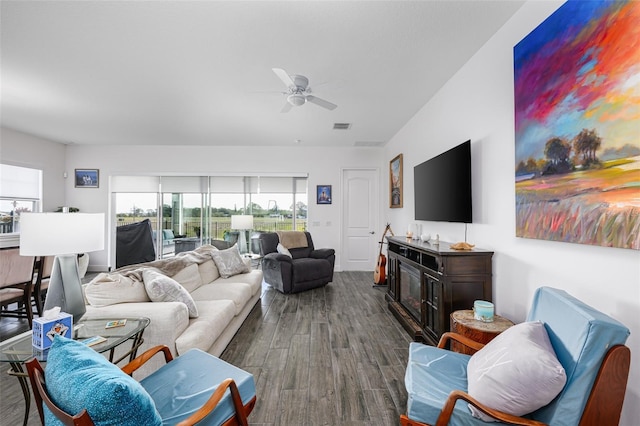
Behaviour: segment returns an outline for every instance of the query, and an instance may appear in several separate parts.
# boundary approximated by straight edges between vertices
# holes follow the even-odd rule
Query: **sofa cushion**
[[[558,360],[549,340],[544,324],[538,321],[517,324],[499,335],[471,357],[467,369],[469,394],[480,402],[490,407],[513,415],[522,416],[548,404],[560,393],[566,382],[565,370]],[[486,421],[493,420],[469,405],[473,415]]]
[[[152,269],[144,269],[143,274],[144,284],[150,299],[154,302],[164,302],[175,301],[183,303],[187,306],[191,318],[198,317],[198,309],[191,295],[176,281]]]
[[[230,249],[214,251],[211,254],[218,270],[220,274],[224,279],[237,274],[249,272],[250,269],[243,260],[240,255],[236,245],[231,247]]]
[[[199,268],[197,264],[193,263],[183,269],[171,277],[180,284],[190,293],[199,287],[204,282],[201,280],[201,276],[199,272]]]
[[[194,291],[191,295],[195,301],[206,301],[227,300],[232,301],[235,307],[234,314],[235,315],[239,314],[253,295],[251,286],[243,282],[226,282],[221,278],[212,283],[203,285]]]
[[[140,384],[135,380],[94,350],[79,342],[56,335],[52,346],[49,351],[45,373],[47,391],[54,403],[66,412],[75,415],[83,409],[87,410],[95,425],[162,425],[162,420],[150,396]],[[62,425],[62,423],[45,407],[45,424],[50,425]]]
[[[212,282],[220,277],[220,275],[213,259],[204,262],[198,265],[198,269],[200,274],[202,284],[207,284]]]
[[[140,303],[125,303],[101,307],[87,306],[87,311],[82,319],[127,318],[146,317],[150,319],[150,323],[144,332],[144,342],[138,351],[138,355],[151,347],[161,344],[166,344],[170,349],[173,356],[177,355],[175,348],[175,341],[189,326],[189,314],[186,304],[179,302],[163,302],[159,303],[144,302]],[[163,357],[154,356],[134,373],[133,377],[139,380],[162,366],[165,362]],[[114,350],[116,358],[124,355],[130,349],[130,345],[122,344]]]
[[[150,300],[148,296],[143,283],[117,273],[110,274],[106,273],[100,273],[88,284],[84,288],[85,299],[93,306],[107,306],[120,303],[149,302]]]
[[[250,272],[237,275],[227,278],[220,278],[217,280],[219,284],[225,283],[230,284],[238,283],[242,284],[246,284],[250,286],[251,290],[251,295],[254,295],[262,290],[262,280],[263,276],[261,270],[251,270]]]
[[[175,340],[176,348],[178,354],[183,354],[190,349],[196,348],[207,351],[226,328],[236,314],[235,304],[230,300],[210,300],[206,301],[196,301],[197,306],[200,314],[198,318],[190,319],[188,328]]]

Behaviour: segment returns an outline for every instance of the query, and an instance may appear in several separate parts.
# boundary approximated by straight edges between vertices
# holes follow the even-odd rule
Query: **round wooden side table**
[[[458,310],[450,314],[450,327],[451,331],[462,335],[480,343],[486,344],[506,329],[514,325],[512,321],[495,314],[493,322],[484,322],[474,319],[474,314],[473,310]],[[472,355],[475,351],[455,341],[451,341],[451,350],[461,353]]]

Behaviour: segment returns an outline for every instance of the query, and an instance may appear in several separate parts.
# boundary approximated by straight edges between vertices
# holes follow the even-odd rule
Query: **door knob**
[[[370,231],[369,233],[373,235],[374,233],[375,235],[375,231]]]

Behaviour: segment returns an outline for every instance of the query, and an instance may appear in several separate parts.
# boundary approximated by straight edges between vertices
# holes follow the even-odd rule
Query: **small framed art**
[[[75,169],[75,175],[74,173],[75,181],[75,188],[99,188],[99,169]]]
[[[403,208],[403,155],[400,154],[390,161],[390,208]]]
[[[317,185],[317,204],[331,204],[332,202],[332,189],[331,185]]]

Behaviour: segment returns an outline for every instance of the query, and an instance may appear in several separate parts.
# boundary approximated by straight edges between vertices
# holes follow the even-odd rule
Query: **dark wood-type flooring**
[[[397,425],[399,416],[406,408],[406,392],[404,386],[404,376],[410,338],[390,313],[384,300],[385,287],[372,288],[372,272],[340,272],[334,274],[334,281],[325,287],[293,295],[283,295],[266,285],[261,299],[225,351],[221,358],[254,374],[257,390],[257,403],[248,421],[253,425]],[[24,402],[16,379],[6,375],[6,363],[0,375],[0,425],[20,425],[24,410]],[[26,321],[2,317],[0,328],[2,339],[27,329]],[[37,411],[32,405],[29,424],[38,425]]]

